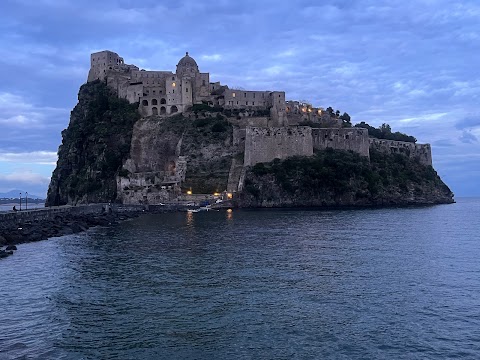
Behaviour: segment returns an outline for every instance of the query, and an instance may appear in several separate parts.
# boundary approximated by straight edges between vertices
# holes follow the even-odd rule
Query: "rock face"
[[[207,113],[199,116],[192,113],[166,117],[151,116],[140,120],[134,125],[130,155],[118,177],[118,199],[122,202],[128,204],[148,203],[152,204],[173,199],[180,194],[181,190],[191,189],[196,193],[212,194],[226,189],[232,162],[235,156],[240,157],[244,149],[233,141],[233,128],[224,115]]]
[[[389,155],[372,150],[370,154],[370,162],[365,158],[351,152],[327,149],[310,158],[292,158],[282,161],[276,161],[266,164],[257,164],[247,172],[244,191],[239,198],[238,205],[242,207],[298,207],[302,206],[329,207],[345,207],[382,206],[453,203],[453,192],[445,185],[431,166],[425,166],[418,161],[399,154]]]
[[[69,204],[103,202],[114,201],[117,195],[116,190],[116,177],[124,161],[130,153],[131,136],[134,123],[140,118],[136,104],[130,104],[125,100],[119,99],[113,90],[97,80],[83,85],[79,90],[78,103],[72,111],[68,128],[62,132],[62,142],[58,151],[59,158],[51,179],[46,202],[46,206]]]

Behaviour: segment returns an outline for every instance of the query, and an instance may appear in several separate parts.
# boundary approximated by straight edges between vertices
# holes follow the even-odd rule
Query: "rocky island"
[[[432,167],[430,144],[417,144],[414,137],[392,131],[386,123],[377,129],[363,123],[352,126],[350,116],[330,108],[318,108],[303,102],[285,100],[285,93],[280,91],[251,91],[230,88],[218,82],[210,82],[209,73],[201,73],[195,60],[187,54],[179,62],[175,71],[146,71],[125,63],[119,55],[109,50],[91,54],[91,66],[87,83],[80,88],[77,106],[72,110],[69,127],[62,132],[63,140],[58,152],[59,158],[48,189],[47,205],[98,203],[113,203],[150,205],[178,201],[186,201],[200,194],[206,196],[227,196],[237,207],[352,207],[452,203],[453,195]]]

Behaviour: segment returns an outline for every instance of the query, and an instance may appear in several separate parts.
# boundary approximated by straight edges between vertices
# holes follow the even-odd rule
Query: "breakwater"
[[[105,226],[114,224],[126,219],[137,216],[146,210],[145,206],[141,205],[97,204],[90,205],[70,206],[51,207],[24,211],[0,213],[0,248],[6,246],[6,250],[0,250],[0,258],[10,256],[15,249],[14,245],[27,242],[38,241],[54,237],[76,233],[84,231],[93,226]]]

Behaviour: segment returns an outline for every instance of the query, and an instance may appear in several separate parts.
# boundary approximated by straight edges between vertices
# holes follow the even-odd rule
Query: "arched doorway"
[[[165,115],[166,114],[166,110],[165,106],[162,106],[160,109],[160,115]]]
[[[163,98],[160,100],[160,104],[166,104],[166,100],[167,99]]]
[[[152,99],[152,105],[158,105],[158,103],[157,99]]]
[[[152,107],[152,115],[158,115],[158,108],[156,107]]]
[[[170,112],[172,114],[178,112],[178,109],[175,105],[171,107]]]
[[[142,103],[143,106],[148,106],[148,100],[143,100]]]

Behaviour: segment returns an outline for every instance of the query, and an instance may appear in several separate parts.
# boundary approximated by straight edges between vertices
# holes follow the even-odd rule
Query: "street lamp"
[[[21,192],[19,193],[20,197],[19,195],[20,205],[20,212],[22,209],[21,210],[22,202],[22,193]]]
[[[28,210],[28,192],[26,192],[26,198],[25,205],[25,209]]]

